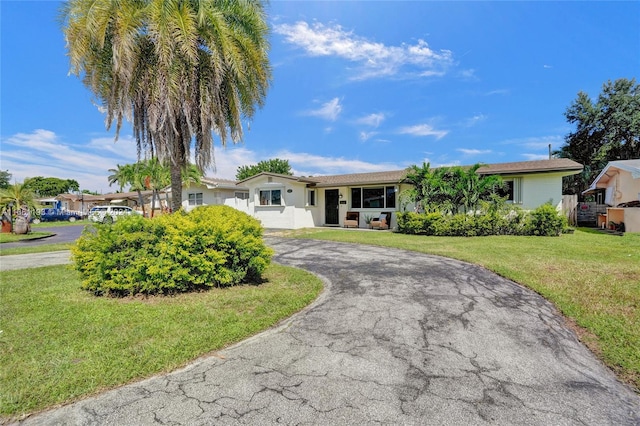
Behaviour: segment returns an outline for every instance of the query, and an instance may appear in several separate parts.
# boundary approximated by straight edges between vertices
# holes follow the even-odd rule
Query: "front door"
[[[325,192],[325,225],[339,225],[339,189],[326,189]]]

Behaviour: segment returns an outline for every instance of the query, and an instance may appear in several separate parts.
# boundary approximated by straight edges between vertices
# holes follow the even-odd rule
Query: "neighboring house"
[[[390,213],[390,228],[397,226],[396,213],[412,206],[401,206],[399,196],[410,184],[401,183],[407,173],[407,169],[393,171],[308,177],[289,176],[264,172],[246,179],[233,186],[234,182],[214,179],[206,179],[208,183],[195,187],[183,188],[183,205],[187,208],[208,204],[224,204],[239,208],[260,220],[265,227],[291,229],[322,226],[343,226],[349,212],[349,225],[355,219],[359,227],[367,227],[366,218],[378,218],[383,213]],[[568,159],[547,160],[487,165],[479,169],[478,173],[485,175],[496,174],[501,175],[508,185],[508,201],[525,209],[533,209],[549,201],[559,209],[562,203],[562,177],[582,172],[582,165]],[[232,200],[231,191],[247,196],[246,205],[234,195]]]
[[[187,186],[183,186],[182,193],[182,206],[187,212],[196,207],[204,205],[227,205],[249,214],[249,193],[248,189],[236,183],[236,181],[222,179],[210,178],[205,177],[201,179],[201,184],[192,183]]]
[[[87,215],[91,208],[95,206],[113,204],[129,206],[139,211],[142,211],[139,201],[139,196],[137,192],[128,192],[124,193],[113,193],[97,195],[87,194],[82,193],[78,194],[67,193],[59,195],[54,199],[60,201],[62,209],[66,210],[82,212],[83,215]],[[141,191],[141,193],[146,210],[150,211],[152,204],[152,197],[153,191],[149,190]],[[167,206],[167,193],[160,190],[159,195],[160,200],[155,199],[155,206],[157,210]]]
[[[608,205],[607,214],[600,218],[599,225],[604,226],[612,225],[620,227],[620,223],[624,223],[625,232],[640,232],[640,159],[610,161],[595,179],[591,185],[583,194],[593,193]]]

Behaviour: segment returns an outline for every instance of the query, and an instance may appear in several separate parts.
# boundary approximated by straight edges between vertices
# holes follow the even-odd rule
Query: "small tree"
[[[255,165],[245,165],[238,167],[236,175],[236,180],[243,180],[263,172],[267,172],[286,175],[293,175],[290,164],[289,164],[288,160],[284,160],[277,158],[274,159],[264,160]]]

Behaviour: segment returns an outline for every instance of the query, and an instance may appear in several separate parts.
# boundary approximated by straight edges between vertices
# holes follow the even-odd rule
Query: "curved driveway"
[[[269,244],[276,249],[276,262],[310,270],[326,280],[328,288],[315,304],[275,329],[197,361],[183,370],[130,385],[26,420],[30,424],[257,424],[426,424],[441,425],[496,424],[585,425],[630,425],[640,423],[640,398],[613,376],[576,338],[553,307],[540,296],[479,267],[452,260],[398,250],[320,241],[269,238]]]

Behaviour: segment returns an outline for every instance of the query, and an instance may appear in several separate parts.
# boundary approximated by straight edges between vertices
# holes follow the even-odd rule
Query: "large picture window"
[[[351,208],[385,209],[386,208],[395,208],[396,204],[396,192],[394,186],[388,186],[384,187],[373,187],[351,188]]]
[[[203,205],[203,193],[189,193],[188,196],[188,202],[189,206],[192,206]]]
[[[260,190],[260,205],[264,206],[275,205],[282,205],[281,194],[281,190],[277,189],[278,190]]]

